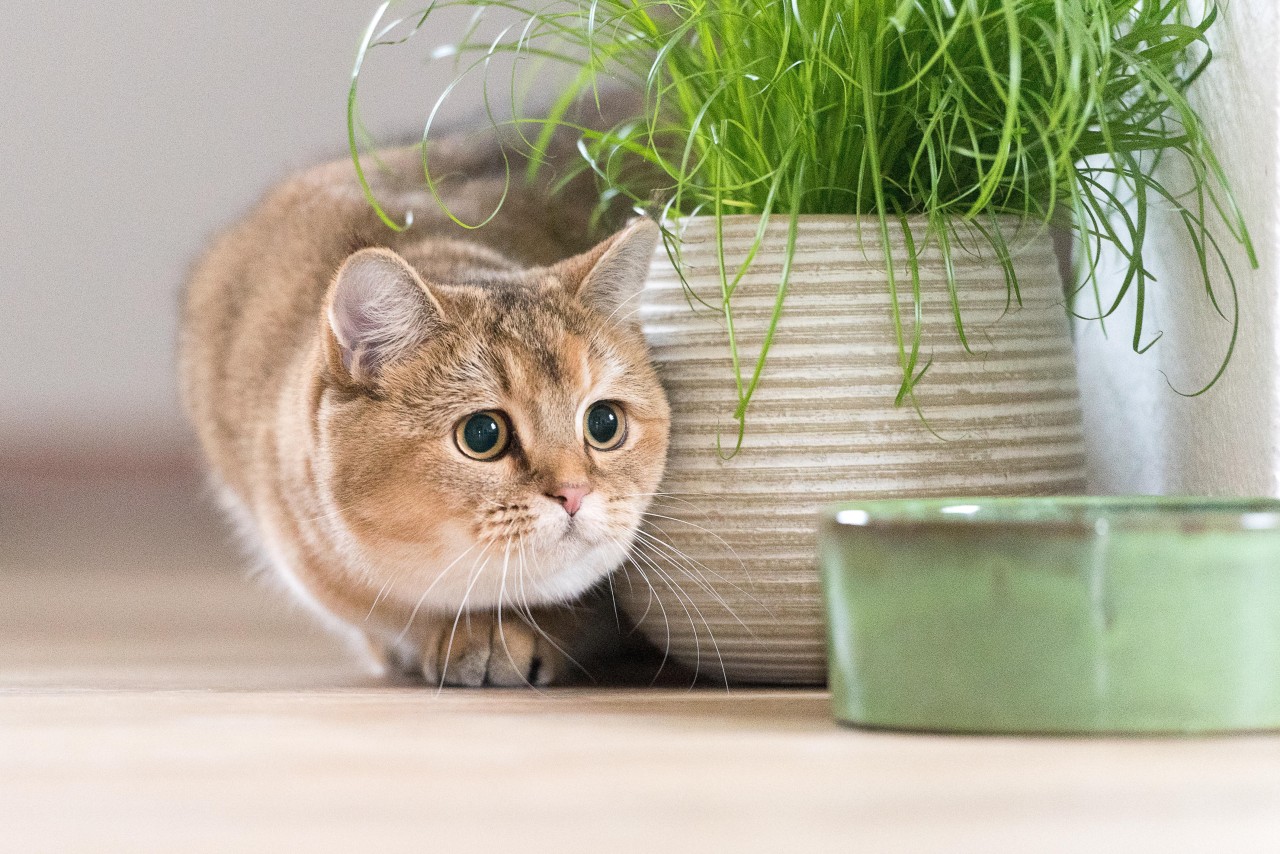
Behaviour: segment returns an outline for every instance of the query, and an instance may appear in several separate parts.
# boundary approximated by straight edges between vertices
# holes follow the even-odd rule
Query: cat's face
[[[399,598],[445,608],[535,605],[574,598],[621,564],[663,472],[668,436],[668,406],[633,317],[657,230],[648,222],[633,226],[588,254],[554,267],[524,272],[480,270],[468,282],[424,282],[405,262],[386,250],[364,250],[347,261],[335,284],[326,321],[329,347],[318,420],[317,480],[331,512],[327,525],[373,582]]]

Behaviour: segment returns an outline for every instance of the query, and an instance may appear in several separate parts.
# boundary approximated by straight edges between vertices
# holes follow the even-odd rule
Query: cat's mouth
[[[560,536],[562,540],[581,541],[586,539],[582,524],[576,521],[573,517],[569,517],[565,522]]]
[[[598,525],[594,524],[589,520],[585,520],[578,517],[569,517],[565,521],[559,535],[560,542],[583,547],[592,547],[598,545],[606,539],[600,530]]]

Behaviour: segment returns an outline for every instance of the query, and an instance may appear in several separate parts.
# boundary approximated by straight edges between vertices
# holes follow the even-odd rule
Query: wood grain
[[[841,852],[1272,851],[1280,834],[1280,739],[1263,736],[1200,740],[979,739],[855,731],[831,723],[825,692],[809,690],[572,689],[544,691],[444,691],[384,684],[364,673],[343,650],[253,581],[186,484],[17,484],[0,483],[0,849],[17,852],[542,851]]]

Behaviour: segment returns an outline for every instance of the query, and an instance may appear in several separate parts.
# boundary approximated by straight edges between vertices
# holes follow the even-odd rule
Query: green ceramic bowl
[[[836,718],[848,724],[919,730],[1007,733],[1196,733],[1280,728],[1280,501],[1138,497],[866,501],[833,508],[821,520],[820,551],[828,615],[830,685]]]

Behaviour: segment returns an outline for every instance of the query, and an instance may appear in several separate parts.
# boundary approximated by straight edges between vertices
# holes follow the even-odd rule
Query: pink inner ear
[[[340,346],[343,364],[357,381],[371,381],[383,367],[406,354],[426,340],[432,328],[438,321],[438,312],[416,273],[400,258],[388,250],[372,249],[360,251],[347,260],[339,272],[329,313],[330,326]]]
[[[645,284],[653,254],[662,233],[655,222],[642,218],[632,221],[625,229],[586,253],[566,262],[570,271],[580,277],[576,290],[578,298],[604,315],[611,316],[620,310],[624,304],[633,302]]]

